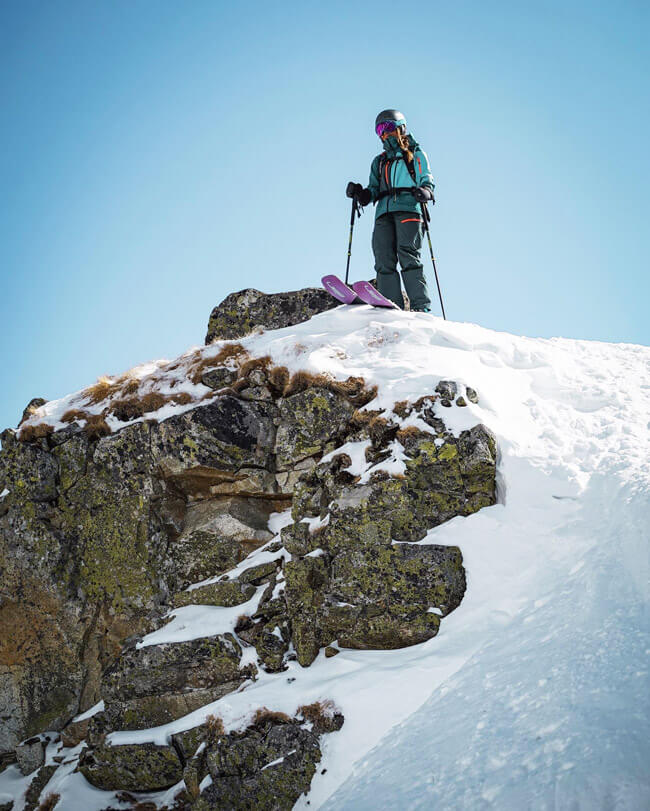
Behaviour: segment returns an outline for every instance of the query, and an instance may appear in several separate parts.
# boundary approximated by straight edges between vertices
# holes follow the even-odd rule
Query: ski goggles
[[[379,123],[376,127],[376,132],[379,137],[386,133],[394,132],[398,126],[397,122],[393,121],[386,121]]]

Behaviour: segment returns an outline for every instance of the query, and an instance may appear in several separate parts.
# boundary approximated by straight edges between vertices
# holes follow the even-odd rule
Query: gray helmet
[[[406,119],[402,113],[395,109],[386,109],[378,114],[375,121],[375,130],[380,123],[390,121],[394,121],[397,125],[406,127]]]

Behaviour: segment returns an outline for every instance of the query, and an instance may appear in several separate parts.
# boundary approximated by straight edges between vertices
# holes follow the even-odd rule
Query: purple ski
[[[395,309],[399,309],[396,304],[386,298],[368,281],[361,281],[353,283],[352,288],[362,301],[376,307],[382,307]]]
[[[351,304],[359,299],[356,292],[335,275],[326,275],[321,280],[324,289],[339,301],[345,304]]]

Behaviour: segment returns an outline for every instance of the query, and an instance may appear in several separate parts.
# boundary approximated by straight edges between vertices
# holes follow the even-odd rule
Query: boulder
[[[37,409],[48,402],[45,398],[37,397],[36,398],[32,398],[24,409],[20,420],[17,427],[19,427],[28,419],[32,416]]]
[[[256,328],[275,329],[294,325],[305,321],[317,314],[338,306],[337,302],[323,288],[306,288],[296,291],[273,294],[266,294],[254,289],[246,289],[229,295],[217,306],[211,312],[205,341],[206,345],[220,339],[232,339],[245,336]]]
[[[201,795],[210,808],[287,810],[292,809],[299,797],[309,790],[316,766],[322,760],[318,735],[304,728],[297,722],[281,722],[267,721],[240,732],[234,732],[222,737],[217,744],[208,748],[206,759],[212,783]]]
[[[22,742],[15,750],[18,765],[22,774],[27,775],[39,768],[44,764],[45,756],[45,742],[39,737],[35,737]]]
[[[104,790],[151,791],[166,789],[180,781],[183,771],[182,765],[176,749],[171,746],[160,746],[150,743],[116,746],[100,745],[84,750],[79,762],[79,770],[93,786]]]
[[[241,648],[232,635],[225,635],[192,640],[187,642],[169,643],[125,650],[115,664],[106,671],[102,679],[101,692],[106,704],[104,713],[105,729],[141,729],[169,722],[234,690],[255,673],[251,665],[240,669]]]
[[[213,471],[217,474],[222,471],[237,471],[245,467],[265,468],[270,470],[275,434],[276,406],[267,403],[243,401],[235,397],[226,395],[214,399],[206,405],[173,417],[152,426],[151,443],[153,457],[167,477],[173,477],[182,488],[183,479],[181,474],[199,468]]]

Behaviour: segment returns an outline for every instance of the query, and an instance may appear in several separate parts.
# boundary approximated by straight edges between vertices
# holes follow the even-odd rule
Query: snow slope
[[[221,715],[228,729],[242,726],[259,705],[292,713],[299,704],[332,697],[347,719],[341,731],[324,738],[324,757],[309,794],[296,807],[347,809],[640,809],[650,807],[648,639],[650,480],[650,348],[560,339],[529,339],[418,314],[359,307],[338,307],[298,326],[252,336],[242,342],[253,355],[269,354],[279,364],[346,377],[357,374],[380,387],[372,409],[431,393],[440,379],[452,379],[478,390],[480,404],[439,410],[454,431],[484,421],[498,437],[500,504],[433,529],[421,543],[460,545],[467,569],[468,589],[461,606],[443,621],[438,637],[424,644],[397,651],[344,651],[304,669],[294,662],[283,675],[262,674],[257,682],[163,728],[112,734],[112,742],[165,741],[172,732],[197,724],[208,714]],[[70,769],[58,772],[48,790],[59,791],[64,809],[100,809],[110,795],[92,789]],[[226,609],[180,611],[167,629],[177,640],[205,633],[207,621],[221,632],[233,622]],[[13,768],[0,775],[0,803],[11,781],[18,782]],[[275,517],[274,532],[288,519],[284,514]]]

